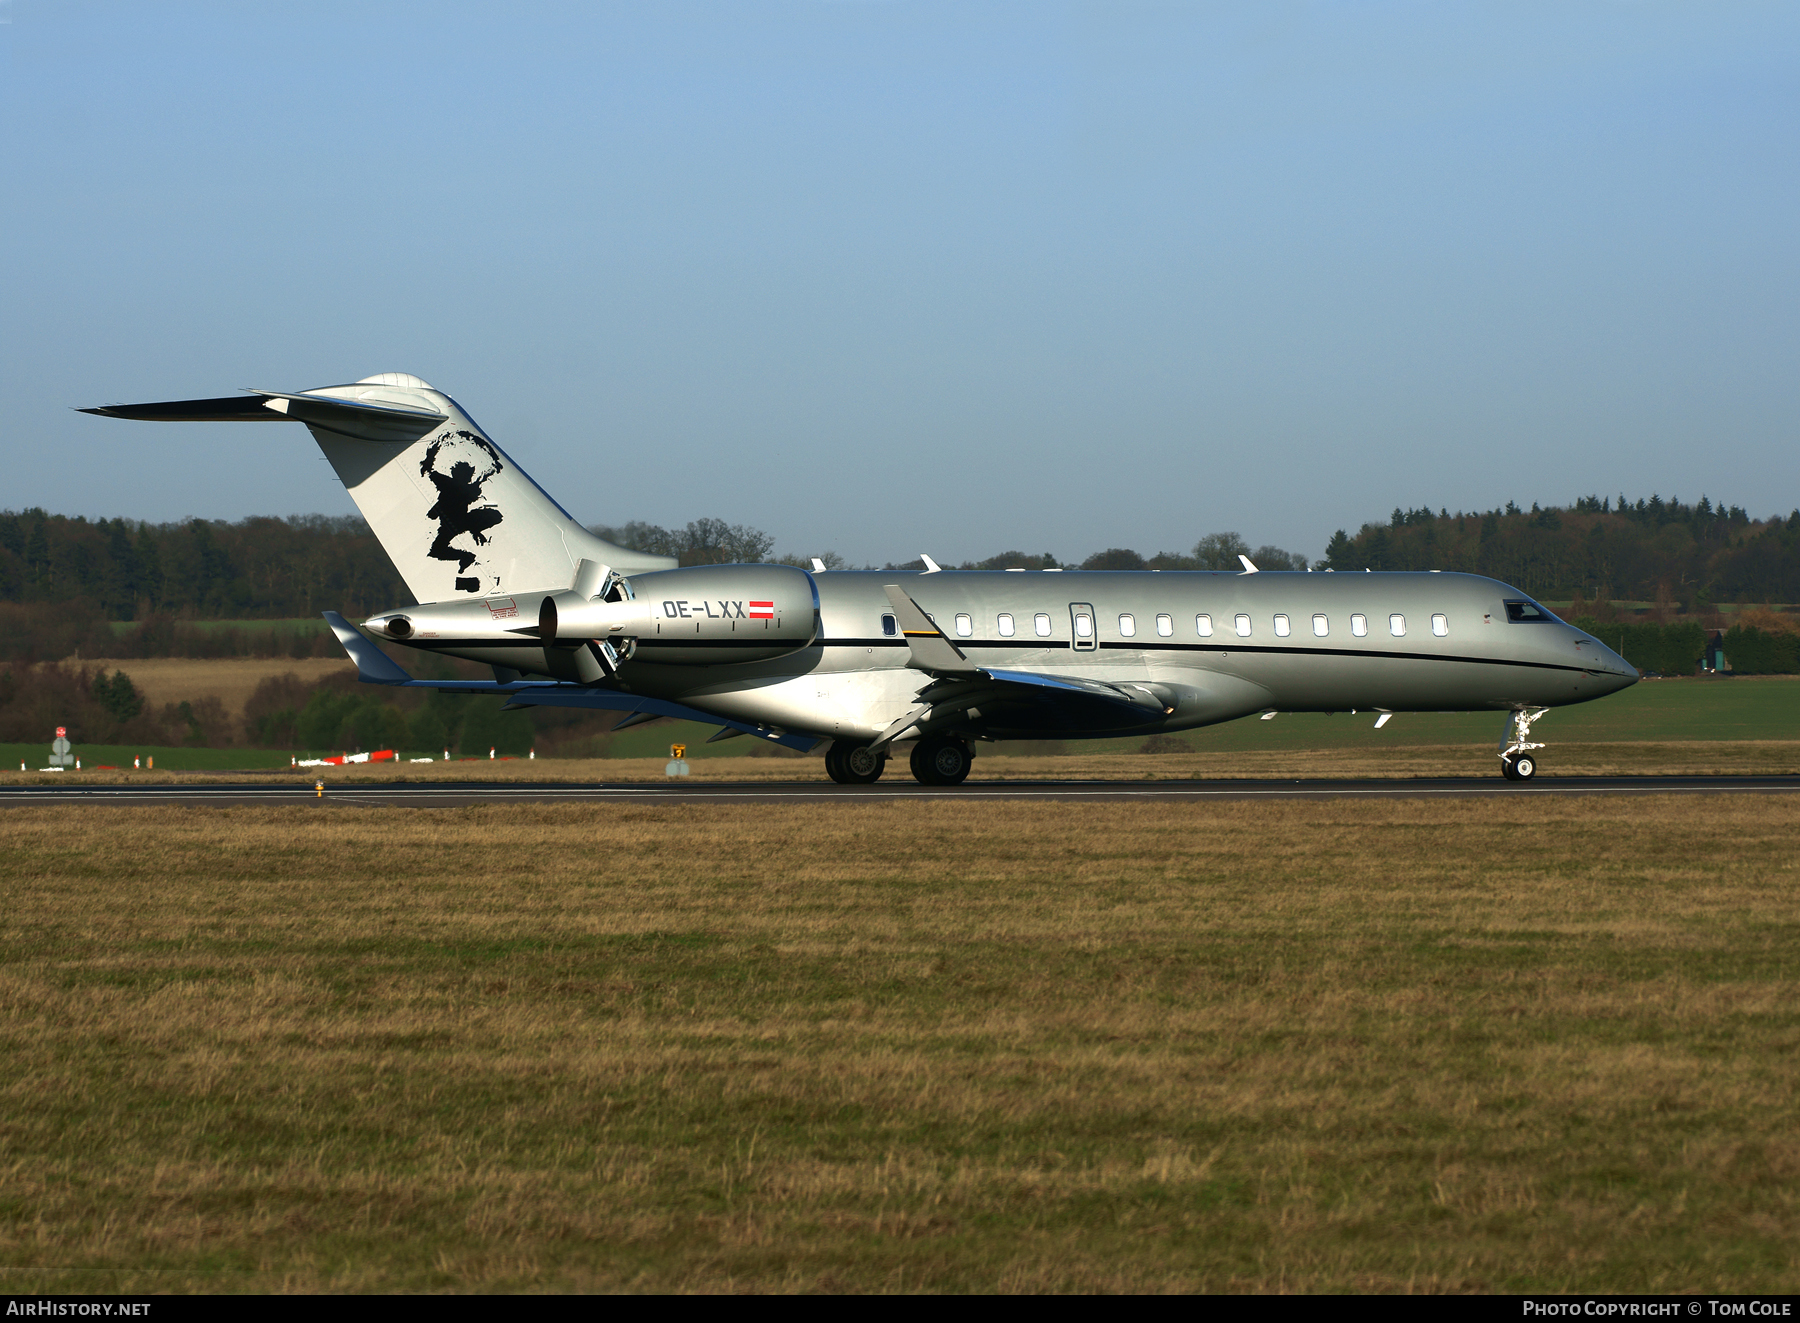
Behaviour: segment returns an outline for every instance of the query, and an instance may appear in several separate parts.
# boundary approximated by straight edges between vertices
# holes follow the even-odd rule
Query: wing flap
[[[980,674],[1005,683],[1068,692],[1115,704],[1120,704],[1145,714],[1148,719],[1159,719],[1173,709],[1168,695],[1158,693],[1154,685],[1133,682],[1113,683],[1082,678],[1013,670],[984,668]]]

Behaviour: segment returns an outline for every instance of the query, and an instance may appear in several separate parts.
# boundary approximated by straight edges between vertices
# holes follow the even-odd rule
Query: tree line
[[[235,522],[194,519],[162,524],[50,514],[38,508],[0,512],[0,601],[25,604],[82,602],[108,620],[135,621],[158,615],[210,619],[271,619],[315,616],[325,608],[368,614],[406,600],[405,587],[365,522],[359,518],[316,515],[249,518]]]
[[[815,557],[790,554],[771,557],[775,539],[753,528],[709,519],[690,522],[683,530],[671,530],[638,521],[619,526],[593,526],[590,531],[621,546],[648,553],[677,557],[682,565],[769,561],[809,568],[815,559],[832,571],[857,569],[915,573],[926,569],[923,559],[856,567],[839,554],[826,549]],[[1309,559],[1270,544],[1252,548],[1236,531],[1206,535],[1187,553],[1160,551],[1149,557],[1128,548],[1107,548],[1077,562],[1064,562],[1050,552],[1032,554],[1012,549],[981,560],[971,560],[941,568],[969,571],[1069,569],[1111,571],[1152,570],[1240,570],[1239,554],[1249,555],[1260,570],[1305,570]]]
[[[1704,611],[1720,603],[1800,602],[1800,512],[1753,521],[1741,507],[1716,505],[1704,496],[1693,505],[1655,495],[1629,503],[1622,494],[1616,503],[1609,497],[1585,496],[1566,508],[1519,508],[1515,503],[1480,513],[1396,509],[1386,523],[1366,523],[1353,536],[1340,529],[1332,536],[1318,568],[1340,571],[1437,569],[1478,573],[1507,582],[1537,597],[1575,602],[1574,615],[1587,610],[1604,620],[1612,600],[1656,602],[1666,610]]]
[[[1626,622],[1615,619],[1604,620],[1591,616],[1574,616],[1569,622],[1597,638],[1643,673],[1668,676],[1696,674],[1708,643],[1717,638],[1728,670],[1737,675],[1800,674],[1800,635],[1790,620],[1771,619],[1773,612],[1745,612],[1750,623],[1737,623],[1724,630],[1710,630],[1696,620]]]

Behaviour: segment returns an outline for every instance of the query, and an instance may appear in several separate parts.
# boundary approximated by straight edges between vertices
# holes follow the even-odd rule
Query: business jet
[[[1243,556],[1241,572],[942,571],[926,556],[922,572],[842,572],[759,564],[691,566],[610,544],[582,527],[499,448],[456,401],[410,373],[381,373],[344,386],[87,409],[102,416],[159,421],[297,421],[309,428],[416,600],[352,625],[333,610],[323,614],[368,683],[505,696],[509,708],[551,706],[620,711],[619,727],[668,716],[716,725],[714,740],[746,736],[824,755],[825,772],[838,783],[873,783],[903,748],[918,782],[945,787],[966,779],[978,744],[1001,739],[1097,739],[1193,729],[1261,713],[1359,712],[1384,725],[1395,712],[1492,710],[1506,717],[1497,752],[1504,777],[1529,781],[1539,769],[1530,727],[1551,709],[1594,700],[1636,683],[1637,672],[1619,656],[1503,582],[1464,573],[1264,573]],[[487,664],[493,681],[416,680],[370,640]]]

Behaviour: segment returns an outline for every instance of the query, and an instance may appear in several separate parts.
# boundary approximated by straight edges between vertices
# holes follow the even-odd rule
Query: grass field
[[[109,767],[124,770],[131,769],[134,757],[153,757],[157,773],[254,769],[268,771],[288,768],[291,755],[284,751],[231,748],[223,749],[145,746],[79,745],[75,749],[83,764],[79,774],[72,769],[54,775],[72,780]],[[46,744],[0,744],[0,769],[10,771],[16,783],[21,762],[33,773],[47,766],[50,750]],[[26,779],[39,782],[46,778],[32,774]]]
[[[309,685],[333,675],[355,675],[354,664],[344,657],[327,658],[230,658],[208,659],[162,658],[84,661],[78,664],[109,672],[123,670],[153,709],[170,702],[193,701],[216,695],[230,718],[240,717],[250,696],[264,679],[292,673]]]
[[[1,865],[0,1290],[670,1290],[1791,1291],[1800,1285],[1796,855],[1800,803],[1746,799],[1159,806],[912,803],[832,808],[393,810],[10,810]]]
[[[1601,700],[1554,710],[1534,728],[1534,735],[1555,743],[1606,743],[1635,741],[1756,740],[1800,740],[1800,677],[1773,676],[1723,680],[1677,679],[1645,681]],[[1463,744],[1493,746],[1499,738],[1506,715],[1497,713],[1397,713],[1381,731],[1374,729],[1375,714],[1283,714],[1265,722],[1253,717],[1179,735],[1198,751],[1334,748],[1377,750],[1392,745]],[[1070,745],[1070,750],[1136,747],[1139,740]]]

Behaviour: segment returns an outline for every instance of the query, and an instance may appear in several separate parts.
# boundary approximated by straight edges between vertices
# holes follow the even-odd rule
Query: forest
[[[1661,610],[1698,613],[1723,603],[1800,603],[1800,510],[1754,522],[1740,506],[1717,506],[1704,496],[1693,505],[1655,495],[1629,503],[1622,494],[1617,500],[1590,495],[1564,508],[1532,506],[1528,512],[1509,502],[1504,508],[1475,513],[1395,509],[1387,523],[1365,523],[1354,536],[1338,530],[1318,567],[1341,571],[1434,569],[1471,572],[1497,578],[1542,599],[1572,603],[1573,615],[1587,610],[1605,618],[1607,604],[1617,601],[1655,602]]]

